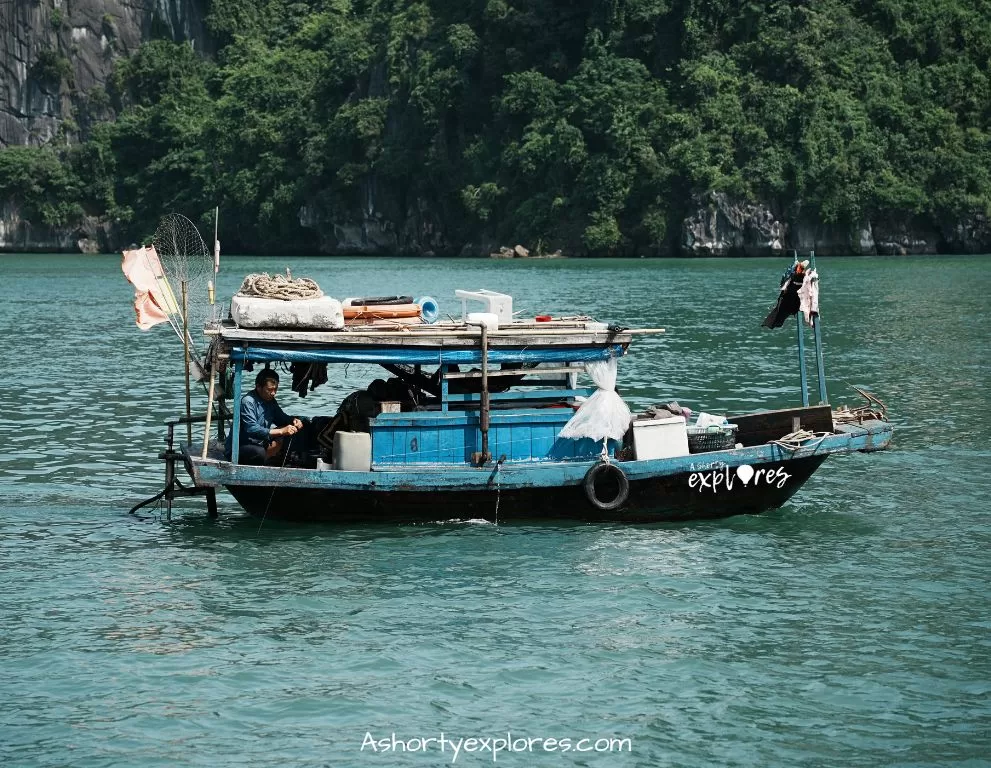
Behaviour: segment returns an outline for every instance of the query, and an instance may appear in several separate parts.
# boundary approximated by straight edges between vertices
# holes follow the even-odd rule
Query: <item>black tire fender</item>
[[[612,511],[620,508],[625,504],[629,496],[629,481],[624,471],[618,466],[611,463],[601,462],[591,467],[585,475],[583,482],[585,493],[590,503],[600,511]],[[598,498],[595,487],[596,481],[611,474],[615,476],[618,486],[618,491],[614,499],[604,501]]]

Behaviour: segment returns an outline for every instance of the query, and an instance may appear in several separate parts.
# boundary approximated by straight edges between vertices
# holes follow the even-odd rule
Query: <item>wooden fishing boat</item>
[[[205,416],[170,421],[166,488],[156,499],[203,492],[215,515],[215,489],[226,488],[248,513],[269,518],[343,522],[537,518],[646,522],[717,517],[768,510],[784,505],[832,454],[876,451],[889,445],[893,431],[878,400],[853,411],[834,411],[826,402],[818,316],[813,314],[821,403],[810,405],[804,351],[800,354],[802,405],[791,409],[730,415],[724,424],[696,428],[674,409],[632,416],[614,389],[616,370],[639,338],[662,329],[622,329],[585,317],[517,319],[512,315],[512,297],[485,292],[458,292],[464,306],[460,321],[407,323],[406,317],[392,317],[386,325],[343,325],[336,329],[245,328],[229,320],[206,329],[211,342],[204,365],[210,376],[210,407]],[[286,447],[272,464],[240,464],[240,411],[246,367],[288,365],[326,367],[328,377],[350,363],[376,363],[392,376],[387,386],[363,390],[363,417],[349,420],[342,409],[306,426],[310,436]],[[173,430],[180,424],[206,421],[203,440],[174,447]],[[174,481],[180,463],[189,474],[193,486],[181,486]],[[488,312],[467,313],[467,300],[483,301]],[[799,344],[804,335],[799,314]]]

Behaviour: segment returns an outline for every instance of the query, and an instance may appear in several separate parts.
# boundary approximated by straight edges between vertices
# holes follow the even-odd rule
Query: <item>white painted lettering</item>
[[[728,492],[733,491],[737,479],[741,480],[744,486],[748,486],[752,482],[755,487],[762,481],[768,486],[775,485],[780,489],[784,487],[791,476],[781,466],[774,470],[763,468],[755,470],[748,465],[742,465],[734,470],[720,461],[721,467],[705,471],[696,471],[689,474],[688,483],[690,489],[701,491],[710,491],[715,495],[721,490]]]

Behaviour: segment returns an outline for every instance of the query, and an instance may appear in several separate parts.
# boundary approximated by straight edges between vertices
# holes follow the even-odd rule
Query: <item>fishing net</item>
[[[183,305],[183,289],[186,295],[186,311],[191,349],[198,358],[202,359],[202,352],[205,348],[203,329],[207,322],[213,318],[214,308],[210,301],[210,291],[214,274],[213,259],[194,224],[182,214],[170,214],[161,220],[154,236],[154,245],[169,288],[174,296],[180,324]]]

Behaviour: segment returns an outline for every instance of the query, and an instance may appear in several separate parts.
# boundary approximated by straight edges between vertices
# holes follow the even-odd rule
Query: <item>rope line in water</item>
[[[266,507],[256,533],[260,533],[262,527],[272,503],[277,486],[273,485]],[[279,469],[284,469],[289,453],[293,439],[295,435],[290,435],[287,443],[283,451],[282,463]]]

